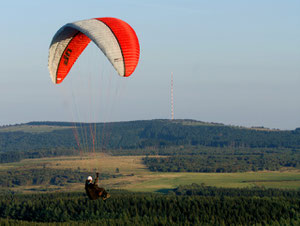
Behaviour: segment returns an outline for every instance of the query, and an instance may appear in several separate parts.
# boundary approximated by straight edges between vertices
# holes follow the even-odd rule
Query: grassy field
[[[289,170],[275,171],[252,172],[242,173],[166,173],[150,172],[142,162],[143,156],[112,156],[105,154],[95,154],[93,155],[66,157],[31,159],[27,159],[17,163],[0,164],[0,171],[12,169],[18,169],[18,170],[41,167],[45,168],[66,169],[66,168],[83,171],[88,171],[104,173],[115,173],[117,167],[122,177],[101,180],[101,184],[105,187],[111,189],[125,189],[133,191],[147,191],[151,192],[167,190],[178,187],[180,185],[195,183],[199,184],[203,183],[210,186],[239,188],[244,187],[263,186],[267,188],[281,188],[300,189],[300,170],[287,171]],[[33,186],[27,186],[25,190],[40,189],[54,190],[58,189],[62,191],[78,191],[83,189],[83,184],[68,184],[67,186],[58,188],[54,186],[39,187]],[[13,188],[16,190],[20,190],[20,188]]]
[[[300,189],[300,172],[250,172],[248,173],[164,173],[152,175],[148,180],[139,183],[135,185],[131,184],[127,186],[127,190],[140,191],[155,191],[161,189],[170,189],[183,185],[194,183],[200,184],[203,183],[210,186],[225,187],[237,188],[259,186],[263,186],[267,188],[281,188]]]
[[[0,132],[16,132],[20,131],[24,132],[33,133],[52,132],[54,130],[68,129],[72,127],[62,126],[57,126],[39,125],[27,125],[23,124],[25,125],[20,125],[5,127],[0,128]]]
[[[9,163],[0,164],[0,170],[6,170],[16,168],[20,169],[23,168],[34,168],[43,167],[59,169],[71,169],[85,171],[91,171],[105,173],[115,173],[117,168],[119,169],[120,173],[125,174],[133,173],[138,174],[149,172],[145,166],[142,162],[143,156],[111,156],[106,154],[100,153],[102,154],[93,154],[81,156],[68,156],[47,158],[31,159],[25,159],[19,162]]]

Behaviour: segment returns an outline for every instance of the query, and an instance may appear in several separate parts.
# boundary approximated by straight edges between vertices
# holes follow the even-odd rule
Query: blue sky
[[[61,97],[61,92],[51,81],[47,66],[49,44],[56,31],[66,23],[96,17],[117,17],[129,23],[135,30],[140,41],[141,55],[139,64],[135,72],[125,84],[119,85],[118,81],[109,86],[112,91],[124,86],[125,91],[118,96],[111,111],[103,110],[110,116],[96,118],[97,121],[120,121],[163,118],[170,118],[170,74],[174,72],[174,82],[175,118],[194,119],[203,121],[245,126],[263,126],[271,128],[292,129],[300,126],[300,13],[300,2],[295,0],[279,1],[190,1],[140,1],[136,0],[122,1],[78,1],[74,0],[58,1],[29,1],[6,1],[1,3],[0,25],[2,29],[0,40],[0,125],[20,123],[31,121],[68,121],[73,120],[65,106],[68,101],[75,103],[73,98]],[[77,62],[78,71],[87,70],[93,71],[90,61],[98,52],[91,47],[87,52],[87,60],[82,59]],[[108,61],[100,56],[103,67],[111,74],[113,70]],[[101,89],[108,89],[103,81]],[[78,86],[74,78],[73,89]],[[87,91],[77,95],[90,95]],[[81,98],[75,100],[80,106]],[[102,100],[102,110],[106,103]],[[82,85],[81,90],[89,88]],[[116,76],[112,79],[120,79]]]

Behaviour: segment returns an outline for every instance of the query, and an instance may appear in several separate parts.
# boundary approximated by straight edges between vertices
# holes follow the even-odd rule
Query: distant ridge
[[[18,124],[19,125],[37,125],[58,126],[73,126],[77,124],[106,124],[125,123],[138,122],[159,121],[167,121],[171,123],[180,123],[183,125],[197,126],[195,125],[202,126],[204,125],[209,126],[225,126],[237,128],[242,129],[264,130],[271,131],[287,131],[276,128],[270,128],[262,126],[253,126],[249,127],[236,125],[227,125],[222,123],[212,122],[208,122],[200,121],[192,119],[176,119],[172,120],[166,119],[153,119],[151,120],[141,120],[127,121],[107,122],[90,122],[92,123],[84,122],[74,122],[54,121],[34,121],[26,123]],[[17,126],[15,125],[9,125],[12,126]],[[296,128],[296,129],[300,129],[300,128]]]
[[[300,128],[293,130],[274,130],[266,128],[258,127],[249,128],[237,126],[229,126],[219,123],[212,123],[186,119],[169,120],[165,119],[156,119],[152,120],[98,123],[49,122],[51,121],[37,122],[32,122],[9,126],[2,126],[0,129],[0,152],[23,150],[35,150],[47,148],[76,148],[76,142],[74,138],[74,130],[86,130],[87,139],[89,142],[91,135],[87,127],[93,126],[98,133],[93,136],[98,137],[108,136],[110,140],[106,140],[106,148],[115,149],[130,149],[150,147],[160,147],[176,145],[191,145],[195,146],[199,145],[217,147],[241,147],[278,148],[282,147],[287,148],[300,148]],[[99,139],[98,141],[100,146],[104,146]]]

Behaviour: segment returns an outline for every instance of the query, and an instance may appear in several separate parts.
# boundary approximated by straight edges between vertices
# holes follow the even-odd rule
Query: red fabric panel
[[[125,75],[123,76],[127,77],[131,75],[134,71],[137,65],[139,60],[140,50],[138,39],[135,32],[130,25],[120,19],[107,17],[105,18],[95,18],[100,21],[101,21],[107,25],[111,30],[114,34],[118,41],[124,58],[125,63]]]
[[[67,75],[70,70],[77,59],[83,51],[87,46],[91,40],[87,36],[80,32],[78,32],[71,40],[66,48],[63,53],[60,60],[57,72],[57,78],[56,83],[58,84],[62,82]]]

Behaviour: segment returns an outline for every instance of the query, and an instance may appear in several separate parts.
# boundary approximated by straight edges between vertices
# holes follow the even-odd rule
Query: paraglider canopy
[[[87,46],[91,40],[99,47],[111,63],[120,76],[127,77],[133,73],[138,63],[140,51],[138,39],[135,32],[129,24],[119,19],[115,18],[106,17],[104,18],[96,18],[69,23],[59,29],[54,36],[50,45],[49,51],[48,66],[53,83],[58,84],[62,82],[68,74],[77,59]]]

